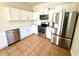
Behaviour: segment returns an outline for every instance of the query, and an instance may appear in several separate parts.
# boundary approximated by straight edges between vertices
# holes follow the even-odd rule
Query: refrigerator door
[[[66,38],[72,38],[72,37],[74,30],[75,25],[77,18],[77,12],[65,12],[62,23],[60,24],[62,24],[59,32],[60,32],[59,35],[60,36]]]
[[[63,20],[63,12],[56,12],[58,13],[54,13],[53,24],[53,28],[56,29],[54,34],[60,35],[61,24]]]
[[[76,23],[77,17],[77,15],[78,17],[77,12],[70,12],[69,18],[68,21],[66,30],[65,37],[72,38],[73,32],[74,32],[74,28]]]
[[[67,25],[69,17],[69,12],[66,12],[64,15],[63,21],[61,27],[60,35],[61,37],[65,37]]]

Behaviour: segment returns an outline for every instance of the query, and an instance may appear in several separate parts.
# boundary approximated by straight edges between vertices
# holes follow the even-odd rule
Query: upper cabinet
[[[13,8],[9,8],[7,7],[8,20],[20,20],[20,14],[18,13],[20,13],[19,9]]]
[[[49,9],[47,8],[43,8],[39,10],[40,14],[48,14]]]
[[[32,11],[23,10],[15,8],[7,7],[6,10],[7,8],[8,20],[12,21],[10,20],[32,20],[33,16],[32,13],[33,15]]]
[[[48,15],[49,20],[53,20],[54,10],[55,9],[51,9],[51,11],[50,9],[48,14],[49,16]]]
[[[40,15],[50,15],[50,16],[47,17],[51,17],[52,16],[52,13],[51,13],[52,11],[49,12],[49,8],[44,8],[34,12],[33,12],[33,20],[40,20]],[[51,15],[50,14],[51,14]]]
[[[19,12],[20,16],[20,20],[33,20],[33,14],[32,16],[33,12],[25,10],[20,10],[20,14]]]
[[[55,6],[55,12],[59,12],[64,10],[65,11],[76,11],[77,9],[77,4],[75,3],[71,3],[69,4],[59,5]]]
[[[76,3],[70,3],[72,4],[63,5],[63,9],[65,9],[67,11],[76,11],[77,10],[77,6]]]
[[[40,18],[39,19],[40,14],[39,11],[35,11],[34,13],[33,11],[33,20],[39,20]]]

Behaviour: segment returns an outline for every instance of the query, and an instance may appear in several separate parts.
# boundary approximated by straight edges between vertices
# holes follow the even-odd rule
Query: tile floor
[[[37,35],[32,35],[28,37],[10,46],[4,49],[0,50],[0,56],[70,56],[70,51],[67,50],[63,48],[57,46],[51,43],[50,44],[50,40],[44,38]]]

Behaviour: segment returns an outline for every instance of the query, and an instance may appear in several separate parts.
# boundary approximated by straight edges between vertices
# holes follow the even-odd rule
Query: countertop
[[[32,25],[28,25],[20,26],[9,26],[5,27],[4,25],[4,27],[0,27],[0,32],[8,31],[11,30],[18,29],[24,27],[36,25],[36,26],[40,26],[41,25],[33,24]],[[53,27],[51,26],[46,26],[49,27]]]
[[[0,27],[0,32],[9,31],[10,30],[22,28],[23,27],[32,26],[34,25],[26,25],[22,26],[18,26],[12,27],[14,26],[9,26],[5,27],[4,25],[4,27]]]

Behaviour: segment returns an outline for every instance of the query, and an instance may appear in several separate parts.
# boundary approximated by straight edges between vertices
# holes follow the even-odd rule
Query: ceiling
[[[23,5],[33,6],[38,5],[46,2],[0,2],[0,4],[6,4],[4,5],[11,4],[9,5],[13,4],[16,5],[14,4],[20,5],[18,4]]]
[[[31,6],[34,6],[45,3],[51,3],[55,5],[63,4],[74,3],[72,2],[3,2],[3,4],[15,4],[13,5],[18,4],[19,4]],[[2,3],[2,2],[1,1],[1,3]]]
[[[24,4],[27,4],[33,6],[38,5],[46,2],[24,2]]]
[[[21,3],[29,5],[34,6],[45,3],[51,3],[55,5],[65,4],[72,3],[74,2],[21,2]]]

